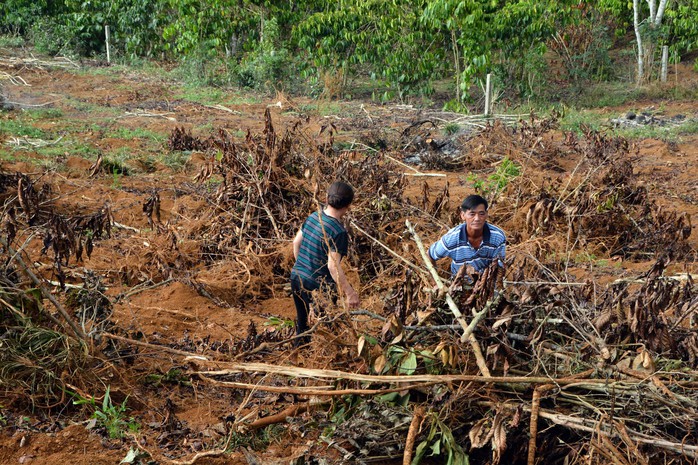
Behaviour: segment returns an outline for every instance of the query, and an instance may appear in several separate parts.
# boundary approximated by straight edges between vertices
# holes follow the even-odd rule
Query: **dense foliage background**
[[[179,63],[189,79],[211,84],[232,84],[269,91],[280,90],[327,96],[346,96],[347,85],[358,77],[364,82],[372,82],[371,91],[376,99],[386,100],[433,93],[436,83],[448,78],[452,109],[480,95],[485,74],[493,73],[498,97],[560,97],[563,92],[573,92],[589,81],[634,79],[633,0],[606,0],[590,3],[568,0],[308,0],[293,1],[198,0],[4,0],[0,5],[0,32],[23,36],[41,51],[52,54],[72,54],[89,57],[105,57],[104,25],[110,26],[114,59],[129,62],[147,57]],[[652,28],[646,20],[640,23],[652,45],[669,45],[671,60],[694,59],[690,53],[698,49],[698,0],[669,0],[661,27]],[[660,47],[652,48],[648,76],[656,78]],[[651,1],[647,0],[640,3],[643,19]]]

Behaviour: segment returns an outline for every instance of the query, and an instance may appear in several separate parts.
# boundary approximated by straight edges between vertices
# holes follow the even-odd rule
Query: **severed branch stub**
[[[408,230],[411,234],[419,250],[425,264],[432,276],[438,288],[440,293],[444,294],[447,303],[451,311],[464,331],[461,337],[461,342],[468,340],[476,358],[476,362],[480,371],[483,376],[490,376],[490,373],[478,342],[473,333],[476,325],[483,318],[487,307],[476,315],[470,325],[465,320],[457,305],[449,293],[442,280],[428,256],[425,248],[421,240],[414,227],[408,219],[405,223]]]

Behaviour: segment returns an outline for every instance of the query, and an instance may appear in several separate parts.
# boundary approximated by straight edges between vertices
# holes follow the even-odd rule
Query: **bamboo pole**
[[[465,320],[457,305],[447,290],[443,282],[431,262],[428,256],[425,248],[419,236],[410,221],[406,219],[406,225],[409,231],[412,235],[418,247],[424,261],[425,265],[430,272],[440,292],[444,294],[449,307],[458,322],[464,330],[461,340],[462,343],[467,339],[469,342],[476,358],[476,362],[481,373],[485,376],[490,376],[490,373],[478,342],[473,333],[475,327],[480,320],[484,315],[485,309],[476,315],[470,325]]]

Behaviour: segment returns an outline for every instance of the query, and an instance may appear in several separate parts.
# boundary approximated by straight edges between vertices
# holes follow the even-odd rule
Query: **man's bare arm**
[[[303,236],[302,230],[299,230],[295,237],[294,236],[293,244],[293,248],[294,258],[297,259],[298,257],[299,252]]]
[[[337,252],[330,251],[328,255],[328,266],[331,276],[337,284],[340,291],[344,292],[347,298],[347,306],[352,309],[359,308],[360,300],[358,293],[356,292],[348,281],[340,263],[341,263],[342,256]]]

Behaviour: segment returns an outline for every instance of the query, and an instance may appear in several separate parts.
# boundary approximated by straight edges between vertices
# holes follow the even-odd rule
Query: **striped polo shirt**
[[[506,238],[503,230],[489,223],[485,223],[482,243],[478,249],[473,248],[467,238],[467,225],[463,223],[450,230],[429,248],[429,256],[434,260],[447,257],[452,258],[451,272],[454,277],[463,264],[472,266],[478,272],[484,271],[496,257],[499,262],[500,266],[504,266]]]
[[[303,236],[297,258],[291,273],[291,277],[296,276],[301,278],[306,290],[316,290],[323,279],[329,283],[334,283],[327,265],[328,259],[328,249],[334,252],[338,252],[342,257],[347,255],[348,245],[348,234],[340,221],[328,215],[323,210],[321,219],[318,212],[314,212],[307,218],[302,227]]]

